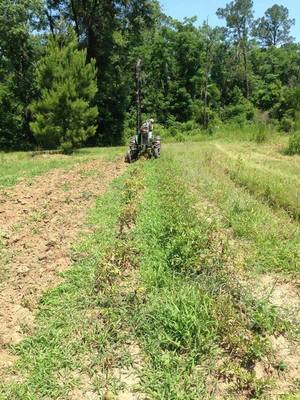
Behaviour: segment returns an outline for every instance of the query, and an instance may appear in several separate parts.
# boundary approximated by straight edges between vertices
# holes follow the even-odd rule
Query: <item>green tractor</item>
[[[136,72],[137,114],[136,131],[136,135],[131,138],[128,150],[125,157],[125,162],[130,163],[138,160],[142,156],[149,158],[159,158],[161,150],[161,142],[160,137],[153,137],[153,126],[155,120],[151,119],[142,124],[141,113],[141,60],[138,60],[136,68]]]

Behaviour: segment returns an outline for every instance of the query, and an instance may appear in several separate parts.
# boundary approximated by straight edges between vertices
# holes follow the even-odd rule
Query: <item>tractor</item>
[[[125,157],[125,162],[130,163],[138,160],[142,156],[149,158],[159,158],[161,150],[161,142],[160,137],[153,137],[153,126],[155,120],[151,119],[142,124],[141,111],[141,60],[139,59],[136,66],[136,97],[137,107],[136,130],[136,135],[131,138],[128,150]]]

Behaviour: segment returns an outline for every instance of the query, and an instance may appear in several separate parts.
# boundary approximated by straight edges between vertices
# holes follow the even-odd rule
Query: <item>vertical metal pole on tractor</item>
[[[159,137],[153,138],[152,132],[153,120],[147,121],[146,127],[141,128],[142,126],[142,95],[141,91],[142,83],[142,76],[141,72],[142,64],[142,60],[138,59],[136,66],[136,103],[137,107],[136,120],[136,136],[131,138],[128,151],[125,156],[125,162],[131,163],[139,159],[140,155],[145,155],[149,158],[159,158],[160,154],[161,145]],[[150,133],[150,127],[151,129],[151,136]]]
[[[136,91],[137,111],[137,124],[136,129],[137,133],[137,137],[139,137],[140,133],[141,121],[141,68],[142,60],[140,59],[138,59],[136,67]]]

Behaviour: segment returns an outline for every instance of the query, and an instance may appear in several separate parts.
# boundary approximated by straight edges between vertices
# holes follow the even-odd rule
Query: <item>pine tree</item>
[[[51,38],[47,46],[45,55],[39,64],[37,76],[38,85],[41,89],[39,99],[30,106],[35,120],[30,125],[37,142],[42,148],[49,149],[55,149],[60,148],[67,152],[71,151],[80,145],[88,138],[94,135],[97,129],[96,122],[98,111],[97,107],[92,105],[92,103],[97,91],[96,72],[95,61],[92,59],[90,63],[86,63],[86,50],[77,50],[77,43],[74,35],[72,34],[71,39],[65,40],[61,37]]]
[[[255,23],[253,31],[253,35],[258,38],[259,42],[265,47],[277,46],[292,42],[293,39],[290,35],[291,28],[295,24],[295,20],[289,18],[289,11],[286,7],[276,4],[266,10],[264,17],[258,19]]]

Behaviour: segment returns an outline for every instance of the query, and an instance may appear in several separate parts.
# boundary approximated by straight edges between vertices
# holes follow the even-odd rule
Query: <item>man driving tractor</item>
[[[153,134],[154,124],[154,119],[151,119],[144,122],[138,130],[136,136],[131,139],[129,149],[124,160],[128,163],[135,161],[142,155],[146,155],[151,158],[158,158],[160,155],[160,150],[161,146],[159,137],[155,138]]]
[[[152,140],[153,136],[154,119],[150,119],[150,120],[145,121],[142,125],[140,129],[141,134],[143,135],[147,135],[148,139],[148,140]]]

